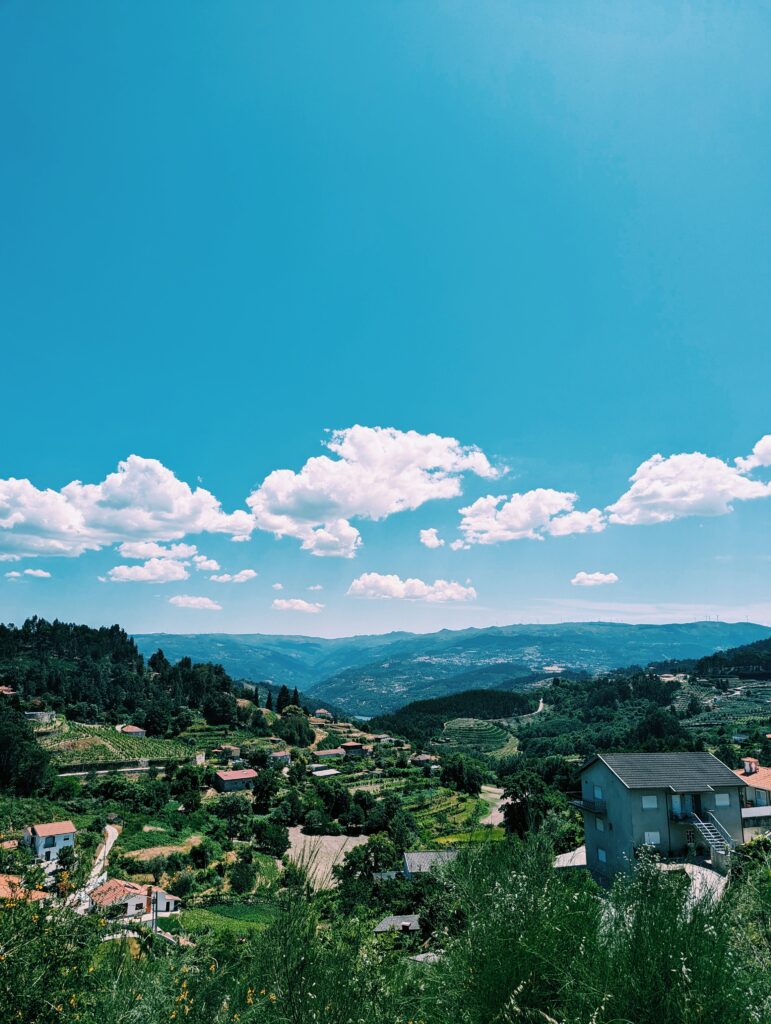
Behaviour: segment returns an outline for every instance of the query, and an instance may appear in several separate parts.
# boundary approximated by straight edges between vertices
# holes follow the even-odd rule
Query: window
[[[642,809],[645,810],[657,809],[658,803],[656,795],[642,795]]]
[[[725,807],[730,806],[730,793],[715,793],[715,807]]]
[[[645,831],[645,845],[660,845],[661,840],[659,831]]]
[[[604,822],[602,818],[596,815],[595,820],[596,830],[603,832],[605,828]]]
[[[593,796],[595,800],[603,800],[603,792],[602,787],[598,785],[594,785],[593,790]]]
[[[606,850],[602,848],[597,848],[597,857],[599,862],[604,864],[607,860]]]

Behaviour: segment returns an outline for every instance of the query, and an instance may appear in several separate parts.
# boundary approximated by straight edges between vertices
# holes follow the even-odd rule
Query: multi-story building
[[[41,862],[53,864],[58,861],[61,849],[75,846],[76,827],[70,820],[65,821],[37,824],[27,827],[24,832],[24,842],[31,847],[36,858]]]
[[[631,870],[640,848],[653,847],[663,858],[684,856],[700,847],[710,854],[715,866],[722,866],[734,846],[743,842],[742,809],[745,781],[714,756],[705,752],[680,753],[636,753],[595,755],[581,768],[581,797],[572,803],[583,812],[587,866],[598,880],[607,881],[616,873]]]

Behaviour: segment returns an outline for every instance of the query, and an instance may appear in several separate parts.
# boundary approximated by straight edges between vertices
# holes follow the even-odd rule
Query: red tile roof
[[[137,897],[147,897],[149,888],[152,894],[163,894],[167,900],[179,900],[179,898],[154,885],[150,886],[137,884],[129,881],[116,879],[109,879],[93,890],[90,894],[92,901],[99,906],[107,907],[126,902]]]
[[[49,898],[50,894],[40,890],[23,888],[22,879],[20,875],[0,874],[0,899],[4,900],[13,899],[25,899],[33,901],[39,901]]]
[[[216,772],[216,776],[223,781],[230,781],[252,779],[257,777],[257,772],[253,769],[242,769],[238,770],[221,770]]]
[[[135,733],[145,733],[145,730],[133,725],[126,725],[122,727],[122,732],[130,734]]]
[[[735,769],[734,773],[740,778],[749,786],[763,790],[771,790],[771,768],[759,766],[756,771],[748,774],[743,769]]]
[[[30,829],[32,833],[40,837],[48,837],[72,833],[76,833],[76,827],[69,819],[64,821],[32,825]]]

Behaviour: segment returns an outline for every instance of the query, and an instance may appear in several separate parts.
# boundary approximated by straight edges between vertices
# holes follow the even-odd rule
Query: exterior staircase
[[[713,821],[704,821],[695,813],[690,816],[690,821],[708,845],[719,854],[726,855],[730,853],[735,844],[729,835]]]

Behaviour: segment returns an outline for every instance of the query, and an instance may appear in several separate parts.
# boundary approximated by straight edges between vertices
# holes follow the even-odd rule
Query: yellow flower
[[[270,993],[269,998],[271,1002],[275,1002],[277,997],[276,996],[274,993]]]

